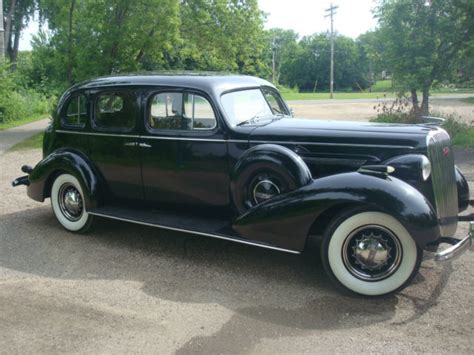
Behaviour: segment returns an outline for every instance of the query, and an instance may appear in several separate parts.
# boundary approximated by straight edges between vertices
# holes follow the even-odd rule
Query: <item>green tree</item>
[[[268,68],[265,63],[263,55],[265,47],[265,41],[263,29],[263,13],[259,10],[257,0],[183,0],[180,4],[180,10],[181,24],[180,29],[181,41],[176,44],[173,56],[170,60],[170,67],[188,70],[200,70],[235,71],[246,74],[257,74],[268,73]]]
[[[41,60],[32,60],[37,63],[44,60],[58,66],[47,70],[56,78],[65,78],[69,84],[88,78],[108,74],[141,70],[148,57],[155,62],[165,61],[164,53],[169,52],[178,38],[179,20],[179,0],[143,0],[139,1],[113,0],[99,0],[95,1],[73,0],[67,2],[55,0],[41,0],[40,7],[41,18],[48,24],[50,35],[43,33],[36,37],[34,47],[35,56]]]
[[[4,28],[5,30],[4,35],[5,39],[4,41],[6,48],[6,53],[8,58],[13,64],[10,69],[15,71],[21,33],[28,24],[36,8],[36,4],[35,0],[3,0],[3,7],[4,19],[0,19],[0,21],[4,21]]]
[[[273,28],[265,32],[265,44],[266,44],[264,57],[270,68],[273,66],[273,56],[274,54],[275,68],[275,84],[279,83],[282,69],[288,62],[292,60],[294,54],[298,48],[298,34],[292,30],[287,30],[279,28]]]
[[[299,42],[298,48],[294,50],[282,67],[281,82],[292,87],[296,86],[302,91],[328,90],[330,78],[329,68],[330,62],[330,34],[323,33],[305,37]],[[350,89],[359,90],[367,88],[370,84],[370,80],[369,65],[360,62],[365,59],[365,53],[360,51],[355,41],[350,38],[339,35],[335,37],[335,68],[334,75],[335,87],[340,90],[345,90]]]
[[[474,2],[470,0],[381,0],[376,13],[379,20],[381,40],[385,43],[384,54],[386,62],[392,73],[395,82],[402,92],[406,91],[410,92],[414,112],[416,116],[428,114],[429,108],[429,95],[431,87],[438,82],[451,79],[455,72],[457,60],[468,42],[472,41],[474,28]],[[419,101],[417,91],[421,91],[422,95],[421,105]]]

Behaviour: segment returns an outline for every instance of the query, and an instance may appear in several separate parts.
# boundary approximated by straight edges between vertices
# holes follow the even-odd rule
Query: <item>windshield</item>
[[[225,111],[228,120],[231,125],[237,125],[247,123],[254,123],[255,120],[262,118],[267,118],[271,119],[275,118],[279,118],[290,115],[285,105],[279,96],[271,90],[265,89],[249,89],[247,90],[235,91],[222,95],[221,101]]]

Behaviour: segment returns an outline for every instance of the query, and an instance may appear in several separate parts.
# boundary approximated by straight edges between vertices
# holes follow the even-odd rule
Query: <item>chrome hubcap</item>
[[[62,213],[68,220],[72,221],[76,221],[80,219],[82,215],[83,211],[83,201],[80,192],[71,184],[63,184],[60,188],[58,196],[58,200],[60,209]]]
[[[268,179],[264,179],[266,180],[259,181],[255,186],[253,192],[253,197],[256,204],[258,204],[275,196],[279,194],[280,194],[280,190],[276,184],[270,180]]]
[[[396,271],[400,264],[402,257],[402,250],[400,242],[394,233],[386,228],[376,225],[367,225],[354,230],[346,239],[343,248],[343,261],[348,271],[355,276],[360,279],[368,281],[379,281],[388,277]]]

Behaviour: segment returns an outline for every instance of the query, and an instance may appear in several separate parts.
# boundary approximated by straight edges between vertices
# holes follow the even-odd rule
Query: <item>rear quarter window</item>
[[[62,125],[68,127],[84,128],[87,118],[87,104],[85,95],[82,94],[73,96],[68,100],[64,114],[62,118]]]

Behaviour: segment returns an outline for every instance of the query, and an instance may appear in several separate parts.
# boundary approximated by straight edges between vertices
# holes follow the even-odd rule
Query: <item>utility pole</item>
[[[333,22],[333,18],[336,13],[335,10],[339,7],[332,4],[331,5],[328,9],[324,10],[330,14],[324,16],[326,17],[330,17],[331,25],[331,44],[330,75],[330,99],[333,99],[334,79],[334,35]]]
[[[0,59],[3,59],[5,56],[5,40],[4,25],[3,6],[3,0],[0,0]]]

